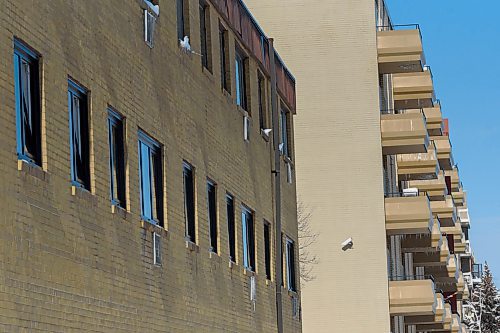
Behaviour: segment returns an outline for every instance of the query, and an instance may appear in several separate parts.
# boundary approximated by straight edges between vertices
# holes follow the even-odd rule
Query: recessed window
[[[139,161],[141,200],[141,211],[142,219],[148,222],[156,225],[163,226],[163,177],[162,162],[161,145],[155,140],[142,131],[139,131]]]
[[[280,149],[283,155],[290,158],[291,157],[290,152],[291,154],[290,137],[290,113],[286,110],[282,108],[280,114],[280,128],[281,140]]]
[[[147,45],[151,48],[153,47],[154,43],[154,35],[156,23],[157,16],[158,14],[154,10],[154,9],[158,10],[158,6],[153,5],[150,1],[145,2],[148,4],[148,8],[144,10],[144,38]]]
[[[236,104],[245,110],[249,111],[248,108],[248,102],[247,81],[247,73],[248,59],[246,55],[237,47],[235,58],[235,73],[236,95]]]
[[[38,55],[25,45],[16,39],[14,42],[14,69],[16,108],[17,148],[18,158],[40,166],[41,166],[41,119],[40,96],[39,67],[39,59]]]
[[[271,227],[269,223],[268,222],[264,222],[264,240],[265,262],[265,266],[266,278],[271,281]]]
[[[255,238],[254,221],[253,212],[244,206],[242,209],[242,230],[243,252],[243,263],[245,268],[251,271],[255,271],[256,266],[255,263]]]
[[[212,181],[208,181],[207,184],[208,213],[209,228],[210,238],[210,251],[216,253],[218,252],[218,237],[217,214],[217,200],[216,185]]]
[[[229,254],[231,262],[236,262],[236,240],[235,242],[236,237],[235,214],[234,197],[227,193],[226,198],[226,208],[227,220],[228,230],[229,250]]]
[[[177,0],[177,26],[178,38],[179,40],[183,40],[185,36],[190,37],[189,28],[189,0]]]
[[[288,290],[292,291],[296,291],[296,281],[295,250],[295,246],[294,242],[290,239],[286,237],[286,253],[287,271],[286,269],[287,275],[287,286]]]
[[[196,243],[195,218],[195,204],[194,185],[195,187],[194,178],[194,170],[192,166],[186,162],[183,163],[183,176],[184,198],[184,203],[186,238],[189,242]]]
[[[258,75],[258,97],[259,122],[260,130],[268,129],[267,124],[267,102],[266,95],[267,97],[266,90],[266,81],[263,75],[259,72]]]
[[[212,70],[211,40],[210,17],[210,8],[204,0],[200,0],[199,3],[200,29],[201,51],[202,56],[201,57],[202,65],[211,72]]]
[[[108,132],[109,154],[110,176],[110,188],[112,204],[126,209],[125,170],[125,160],[124,137],[124,121],[122,116],[112,109],[108,109]]]
[[[230,66],[228,61],[229,57],[229,52],[228,54],[229,46],[228,42],[229,40],[228,35],[228,31],[219,23],[219,37],[220,57],[221,79],[221,87],[229,94],[231,90],[230,85]]]
[[[71,167],[71,178],[73,185],[90,190],[90,163],[89,128],[88,94],[86,89],[80,86],[70,79],[68,82],[68,98],[70,125],[70,145]]]

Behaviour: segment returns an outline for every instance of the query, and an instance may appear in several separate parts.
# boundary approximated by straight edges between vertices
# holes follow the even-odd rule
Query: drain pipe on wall
[[[281,282],[283,278],[282,256],[281,221],[281,175],[280,171],[281,167],[281,153],[279,147],[280,143],[279,134],[279,110],[277,92],[275,57],[275,52],[272,38],[269,38],[269,53],[271,74],[271,100],[272,118],[274,161],[274,170],[272,170],[274,177],[274,193],[275,215],[275,250],[276,300],[277,322],[277,333],[283,333],[282,293],[282,289]]]

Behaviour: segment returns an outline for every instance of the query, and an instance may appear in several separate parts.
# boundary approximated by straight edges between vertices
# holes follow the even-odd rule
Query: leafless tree
[[[318,262],[317,254],[312,252],[311,247],[318,239],[318,233],[315,232],[311,224],[312,214],[312,210],[299,199],[297,205],[298,234],[299,246],[299,261],[301,285],[303,286],[307,283],[315,279],[314,271],[314,267]]]

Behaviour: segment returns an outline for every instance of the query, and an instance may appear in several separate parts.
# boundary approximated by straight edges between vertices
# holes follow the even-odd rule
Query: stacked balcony
[[[397,155],[397,168],[398,178],[401,180],[420,180],[437,179],[439,172],[439,165],[434,145],[430,144],[426,153],[418,153]]]
[[[426,126],[426,121],[423,112],[404,112],[400,113],[390,113],[382,114],[381,119],[381,131],[383,155],[389,155],[415,153],[426,153],[429,143],[429,138]]]
[[[430,140],[433,140],[435,144],[437,157],[438,158],[441,169],[446,170],[452,170],[454,165],[454,161],[452,153],[452,148],[450,140],[448,136],[445,135],[441,136],[432,136]]]
[[[421,34],[418,25],[410,25],[406,26],[391,26],[392,30],[377,31],[377,44],[379,71],[380,74],[390,74],[422,71],[425,62],[425,58],[423,50]]]
[[[432,200],[444,200],[448,192],[444,171],[440,170],[438,174],[436,179],[424,180],[414,180],[408,181],[407,186],[411,188],[417,188],[420,193],[424,193]]]
[[[390,314],[393,316],[435,316],[438,306],[438,299],[436,295],[434,282],[430,279],[423,279],[420,280],[389,281],[389,288]]]
[[[398,234],[402,235],[411,234],[430,234],[434,223],[429,200],[426,196],[405,196],[402,194],[397,193],[391,195],[385,199],[386,230],[388,235],[393,235]]]
[[[394,105],[396,109],[403,109],[426,108],[434,107],[435,97],[431,69],[426,66],[422,72],[401,73],[392,75]]]

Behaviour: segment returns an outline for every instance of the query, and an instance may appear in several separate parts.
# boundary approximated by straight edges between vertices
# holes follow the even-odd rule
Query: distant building
[[[296,138],[298,195],[314,212],[310,223],[320,237],[310,250],[319,257],[319,264],[313,269],[316,278],[303,289],[303,328],[306,333],[339,332],[413,333],[420,332],[467,332],[461,321],[461,303],[469,294],[460,265],[466,266],[470,246],[468,240],[468,220],[463,219],[461,213],[468,216],[466,198],[453,157],[449,131],[434,90],[432,73],[425,60],[421,33],[418,25],[399,26],[392,23],[383,1],[337,0],[313,0],[309,1],[247,0],[249,6],[265,29],[276,39],[275,45],[297,78],[297,101]],[[350,238],[353,246],[343,246],[345,241]]]

